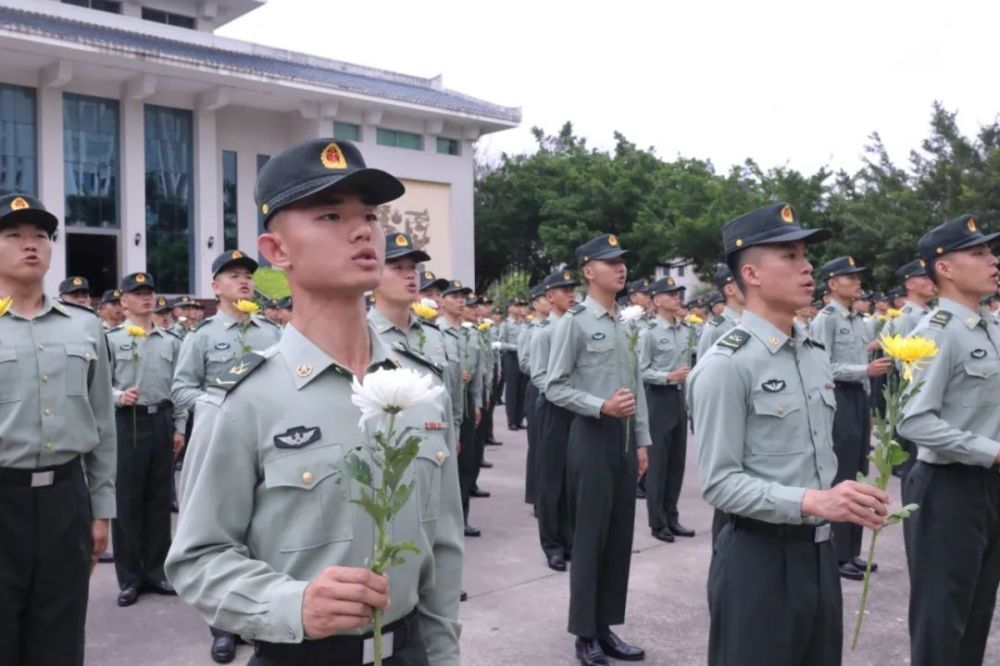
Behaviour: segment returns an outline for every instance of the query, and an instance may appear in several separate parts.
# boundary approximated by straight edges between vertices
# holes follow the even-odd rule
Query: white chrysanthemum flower
[[[644,308],[639,305],[631,305],[620,310],[619,315],[619,320],[624,323],[627,323],[639,320],[644,314]]]
[[[352,403],[361,409],[362,415],[358,425],[363,429],[367,420],[378,420],[387,415],[396,414],[410,408],[435,400],[444,390],[442,385],[435,386],[432,375],[411,369],[397,369],[393,370],[380,370],[367,374],[360,384],[355,376],[352,382]]]
[[[502,343],[498,341],[494,341],[491,345],[491,349],[495,351],[503,350],[502,349],[503,346]]]
[[[424,298],[420,300],[421,304],[426,307],[435,310],[439,309],[437,303],[433,300],[429,298]]]
[[[462,327],[470,329],[474,327],[472,323],[467,321],[463,321],[462,323]]]

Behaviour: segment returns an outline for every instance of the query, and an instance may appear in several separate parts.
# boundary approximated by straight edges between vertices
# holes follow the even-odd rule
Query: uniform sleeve
[[[204,355],[201,345],[202,336],[193,331],[184,340],[181,346],[172,385],[171,393],[172,401],[176,408],[188,410],[193,409],[196,401],[204,395],[205,373],[205,366]]]
[[[647,328],[641,331],[637,346],[638,362],[641,380],[640,386],[644,383],[656,385],[665,385],[668,383],[664,373],[654,370],[653,365],[655,350],[655,341],[652,334],[652,329]]]
[[[181,407],[174,402],[173,407],[174,433],[181,434],[185,433],[188,414],[188,410]],[[173,352],[173,356],[171,369],[173,374],[175,374],[181,346],[182,342],[176,339],[172,342]]]
[[[647,447],[651,445],[651,437],[649,429],[649,422],[646,395],[646,392],[643,386],[643,379],[641,368],[636,364],[635,381],[636,413],[634,417],[635,440],[638,447]]]
[[[114,380],[116,369],[116,358],[111,351],[110,341],[104,346],[108,351],[109,365],[109,369],[111,380],[113,402],[112,400],[113,409],[117,407],[120,403],[121,397],[125,391],[119,389],[114,386]]]
[[[723,512],[777,524],[800,524],[802,520],[801,503],[807,489],[780,485],[748,475],[743,467],[749,387],[730,357],[720,354],[710,354],[694,370],[688,380],[689,401],[699,444],[698,468],[703,497],[707,502]]]
[[[830,359],[834,381],[857,382],[867,379],[867,365],[862,365],[839,363],[834,363],[833,357],[837,323],[831,315],[820,314],[812,323],[810,332],[811,336],[823,344]]]
[[[571,386],[570,380],[579,352],[579,342],[572,315],[568,315],[559,320],[552,334],[545,392],[548,400],[554,404],[581,415],[596,418],[600,416],[604,400],[597,396]]]
[[[165,566],[168,578],[184,601],[195,608],[211,626],[267,642],[295,643],[303,641],[302,602],[309,581],[300,581],[275,570],[267,563],[251,558],[245,540],[253,514],[255,488],[260,481],[257,469],[257,438],[210,399],[200,401],[181,483],[182,492],[177,529]]]
[[[532,325],[528,324],[519,332],[517,346],[518,363],[521,371],[526,374],[530,373],[529,357],[530,351],[529,347],[532,336]]]
[[[555,325],[551,322],[545,327],[540,329],[533,337],[531,343],[529,356],[530,360],[530,379],[539,392],[545,393],[545,387],[551,335],[551,328]]]
[[[716,340],[715,332],[719,329],[717,326],[711,323],[707,323],[703,326],[702,331],[697,343],[696,350],[696,357],[700,359],[704,358]]]
[[[946,334],[934,334],[928,329],[922,333],[936,339],[940,352],[925,365],[914,372],[914,383],[924,382],[923,387],[904,407],[898,430],[901,436],[933,451],[947,454],[948,458],[964,464],[989,467],[996,463],[1000,445],[997,441],[959,429],[941,418],[941,407],[950,378],[956,365],[960,362],[954,345],[950,343]]]
[[[97,361],[92,372],[88,378],[88,397],[94,415],[98,437],[98,445],[84,456],[93,520],[116,518],[115,483],[117,463],[117,440],[108,346],[103,329],[99,320],[95,320],[92,329],[96,338],[95,346]]]

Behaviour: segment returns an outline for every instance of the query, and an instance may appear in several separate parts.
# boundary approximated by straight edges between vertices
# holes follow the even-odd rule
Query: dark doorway
[[[118,286],[117,245],[118,235],[106,234],[71,233],[67,233],[67,276],[79,275],[86,278],[89,283],[92,296],[99,297],[104,291]]]

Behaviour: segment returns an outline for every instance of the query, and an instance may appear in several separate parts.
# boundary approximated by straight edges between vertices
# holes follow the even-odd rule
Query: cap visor
[[[808,244],[821,242],[832,238],[833,234],[829,229],[821,228],[815,229],[801,229],[767,239],[766,242],[759,244],[778,244],[792,242],[803,241]]]
[[[226,269],[232,266],[241,266],[245,267],[253,273],[258,269],[259,265],[256,261],[251,258],[243,255],[242,257],[228,261],[221,265],[213,274],[214,277]]]
[[[20,210],[11,212],[3,217],[2,227],[8,227],[17,224],[32,224],[46,231],[50,236],[54,234],[58,226],[58,221],[55,216],[46,211],[35,208],[25,208]]]
[[[393,254],[386,257],[386,261],[397,261],[406,258],[411,258],[418,262],[423,262],[430,261],[430,256],[420,250],[411,250],[397,254]]]
[[[428,282],[424,284],[420,287],[420,291],[424,291],[432,288],[436,288],[443,292],[448,286],[448,282],[445,278],[441,278]]]
[[[371,168],[367,168],[340,175],[334,174],[308,182],[299,186],[301,189],[286,197],[281,197],[275,201],[267,218],[268,222],[276,212],[282,208],[332,188],[357,190],[364,202],[370,205],[380,205],[399,198],[405,193],[405,188],[401,181],[385,171]]]
[[[977,238],[973,239],[966,243],[950,249],[949,252],[967,249],[981,245],[988,244],[1000,237],[1000,232],[987,234]]]

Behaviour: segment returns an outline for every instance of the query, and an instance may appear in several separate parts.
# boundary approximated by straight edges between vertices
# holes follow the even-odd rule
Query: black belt
[[[77,471],[81,471],[80,462],[78,457],[66,463],[57,466],[33,469],[0,468],[0,486],[29,487],[34,488],[51,486],[57,483],[71,479]]]
[[[682,384],[666,384],[664,385],[647,383],[645,385],[647,389],[656,392],[666,392],[671,393],[682,392],[684,385]]]
[[[823,543],[832,539],[832,526],[828,523],[817,525],[804,525],[774,524],[739,516],[730,515],[729,519],[735,530],[780,539],[785,541]]]
[[[318,640],[307,640],[296,644],[257,642],[255,646],[255,654],[266,661],[285,666],[361,666],[373,663],[373,632],[362,635],[340,635]],[[405,647],[408,642],[418,636],[419,628],[416,609],[405,617],[384,627],[382,631],[383,639],[383,657],[387,658]]]
[[[148,416],[172,410],[172,403],[169,401],[165,401],[152,405],[141,405],[123,406],[120,408],[127,411],[133,408],[137,414],[143,416]]]
[[[863,390],[863,384],[859,382],[835,381],[835,388],[842,389],[859,390]]]

